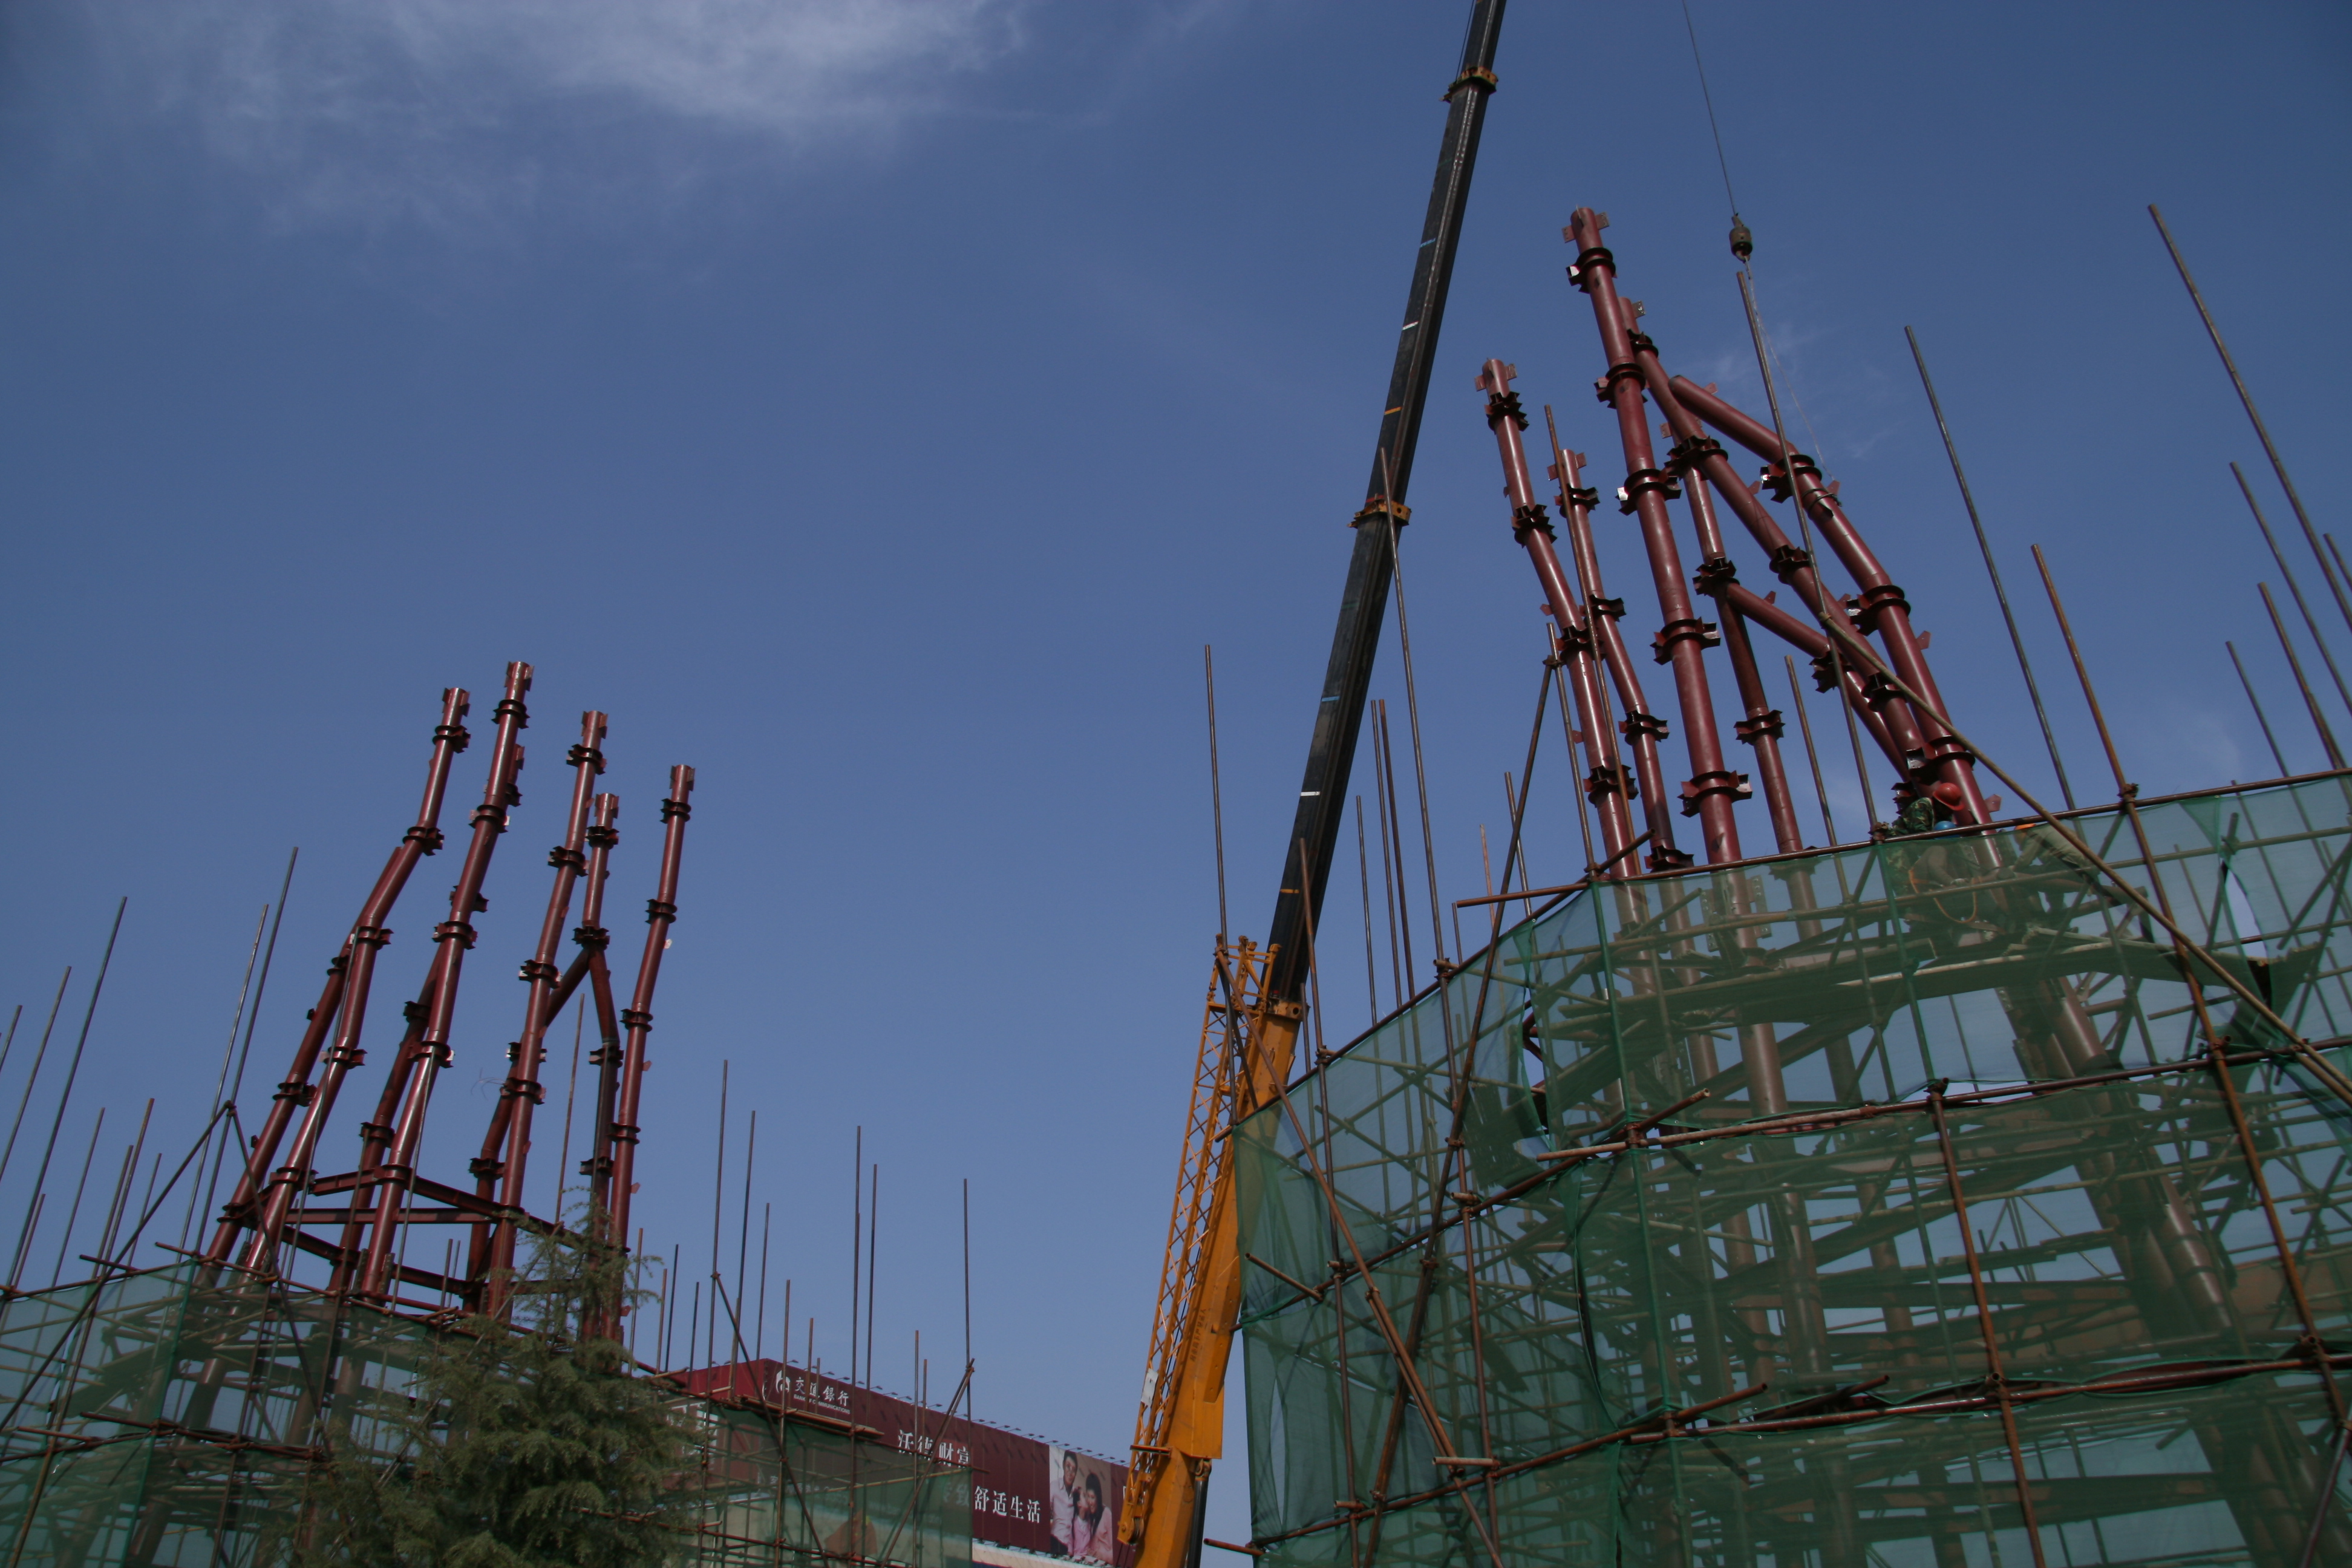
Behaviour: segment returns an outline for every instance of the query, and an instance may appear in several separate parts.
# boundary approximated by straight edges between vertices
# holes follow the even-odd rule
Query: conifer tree
[[[535,1237],[530,1268],[513,1290],[512,1322],[472,1315],[432,1346],[404,1406],[396,1403],[378,1440],[354,1445],[349,1412],[337,1418],[333,1456],[315,1476],[296,1563],[389,1568],[629,1568],[663,1561],[667,1536],[649,1517],[685,1461],[686,1430],[657,1387],[631,1376],[623,1345],[592,1331],[627,1300],[625,1257],[617,1249]],[[582,1234],[599,1235],[593,1215]]]

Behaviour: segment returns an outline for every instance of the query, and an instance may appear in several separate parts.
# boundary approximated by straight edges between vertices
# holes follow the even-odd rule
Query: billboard
[[[1117,1523],[1127,1479],[1126,1464],[919,1406],[908,1401],[768,1359],[672,1373],[690,1393],[751,1403],[866,1428],[880,1441],[902,1451],[929,1455],[970,1472],[974,1540],[1108,1568],[1129,1568],[1133,1552],[1118,1542]]]

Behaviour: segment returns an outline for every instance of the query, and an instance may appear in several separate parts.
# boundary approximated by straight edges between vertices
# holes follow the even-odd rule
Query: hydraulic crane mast
[[[1444,96],[1449,109],[1363,507],[1354,516],[1355,539],[1273,920],[1259,954],[1219,949],[1203,1036],[1120,1527],[1120,1539],[1138,1547],[1137,1568],[1198,1568],[1208,1473],[1223,1448],[1224,1383],[1243,1293],[1237,1219],[1223,1136],[1288,1079],[1301,1021],[1313,929],[1320,913],[1394,569],[1396,538],[1410,516],[1404,502],[1487,100],[1497,83],[1492,68],[1506,0],[1474,0],[1457,71]]]

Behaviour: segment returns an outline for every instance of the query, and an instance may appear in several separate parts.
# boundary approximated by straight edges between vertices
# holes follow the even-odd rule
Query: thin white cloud
[[[957,82],[1020,49],[1026,0],[193,0],[170,5],[98,0],[89,13],[142,108],[188,125],[211,154],[268,182],[268,204],[282,218],[458,223],[494,221],[557,190],[593,189],[647,174],[680,179],[680,132],[704,131],[794,154],[848,144],[869,150],[907,123],[953,109]]]

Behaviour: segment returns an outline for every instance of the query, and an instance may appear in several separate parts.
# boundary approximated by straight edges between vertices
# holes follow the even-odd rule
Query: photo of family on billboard
[[[1118,1568],[1129,1559],[1118,1542],[1117,1526],[1126,1479],[1124,1468],[1077,1451],[1048,1445],[1051,1531],[1056,1553],[1081,1562]]]

